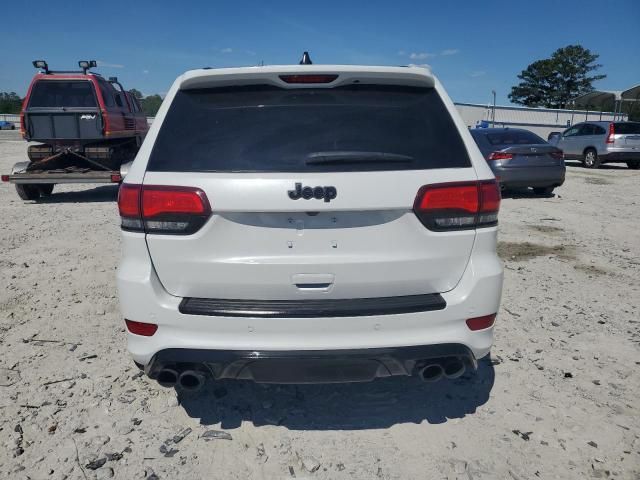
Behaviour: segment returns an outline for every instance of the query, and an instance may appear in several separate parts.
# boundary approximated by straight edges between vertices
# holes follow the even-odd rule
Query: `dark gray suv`
[[[535,193],[541,195],[550,195],[554,189],[564,183],[566,169],[564,163],[562,151],[531,132],[523,129],[499,128],[486,128],[484,129],[470,129],[471,134],[500,184],[502,189],[532,187]]]

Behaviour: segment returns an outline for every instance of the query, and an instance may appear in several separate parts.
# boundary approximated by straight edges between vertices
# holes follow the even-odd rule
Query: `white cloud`
[[[246,50],[245,52],[247,55],[254,56],[256,55],[256,52],[251,50]]]
[[[430,65],[425,63],[419,64],[414,64],[412,63],[407,65],[410,67],[414,67],[429,68],[430,70],[431,66]]]
[[[485,75],[487,73],[484,71],[474,71],[469,75],[473,78],[475,78],[480,77]]]
[[[233,51],[233,49],[228,47],[220,50],[221,53],[225,54],[232,53]]]
[[[415,53],[417,52],[412,52],[409,56],[410,59],[415,60],[422,60],[428,58],[434,57],[436,55],[431,53],[425,52],[421,52]]]
[[[459,49],[445,49],[439,54],[442,56],[448,56],[457,54],[460,52]]]
[[[124,65],[120,64],[114,64],[106,62],[99,60],[97,60],[97,64],[99,67],[114,68],[124,68]]]
[[[144,75],[145,74],[148,74],[149,72],[149,70],[145,70],[147,69],[143,70]]]
[[[402,50],[400,50],[396,53],[400,56],[405,56],[407,55],[406,51]]]

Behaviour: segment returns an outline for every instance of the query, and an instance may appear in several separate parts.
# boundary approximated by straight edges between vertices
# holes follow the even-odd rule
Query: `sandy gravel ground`
[[[227,382],[211,385],[197,395],[180,395],[142,377],[126,355],[123,323],[119,315],[114,276],[120,250],[115,186],[69,186],[57,188],[52,197],[38,203],[20,201],[11,185],[0,185],[0,478],[239,479],[529,479],[640,478],[640,354],[640,172],[614,167],[593,171],[572,166],[566,183],[552,199],[520,194],[504,199],[501,216],[500,251],[506,266],[505,288],[492,358],[483,360],[478,372],[455,381],[424,384],[415,379],[396,378],[365,384],[326,386],[263,386],[242,382]],[[0,132],[0,172],[8,172],[13,162],[26,159],[26,144],[13,132]]]

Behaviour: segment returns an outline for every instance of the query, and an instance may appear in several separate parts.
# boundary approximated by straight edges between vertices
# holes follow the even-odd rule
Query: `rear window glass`
[[[96,100],[92,83],[88,81],[81,81],[40,80],[33,86],[29,102],[29,107],[39,108],[74,107],[96,107]]]
[[[491,145],[515,145],[538,144],[548,143],[533,133],[525,131],[505,131],[503,132],[488,133],[486,136]]]
[[[615,134],[640,134],[640,123],[629,122],[627,123],[614,123],[614,130]]]
[[[355,171],[397,170],[470,167],[469,157],[456,127],[435,89],[369,85],[354,85],[330,89],[284,89],[268,86],[256,86],[178,91],[162,125],[149,161],[148,169],[152,171],[248,172]]]

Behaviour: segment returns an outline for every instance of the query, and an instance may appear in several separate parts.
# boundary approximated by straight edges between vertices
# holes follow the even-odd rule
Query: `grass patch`
[[[528,229],[534,230],[538,232],[550,234],[557,234],[564,231],[565,230],[559,227],[558,227],[546,225],[528,225]]]
[[[549,246],[537,244],[529,242],[498,242],[497,249],[498,254],[503,260],[508,261],[520,262],[529,260],[536,257],[547,256],[555,256],[566,259],[574,259],[573,247],[562,245]]]

